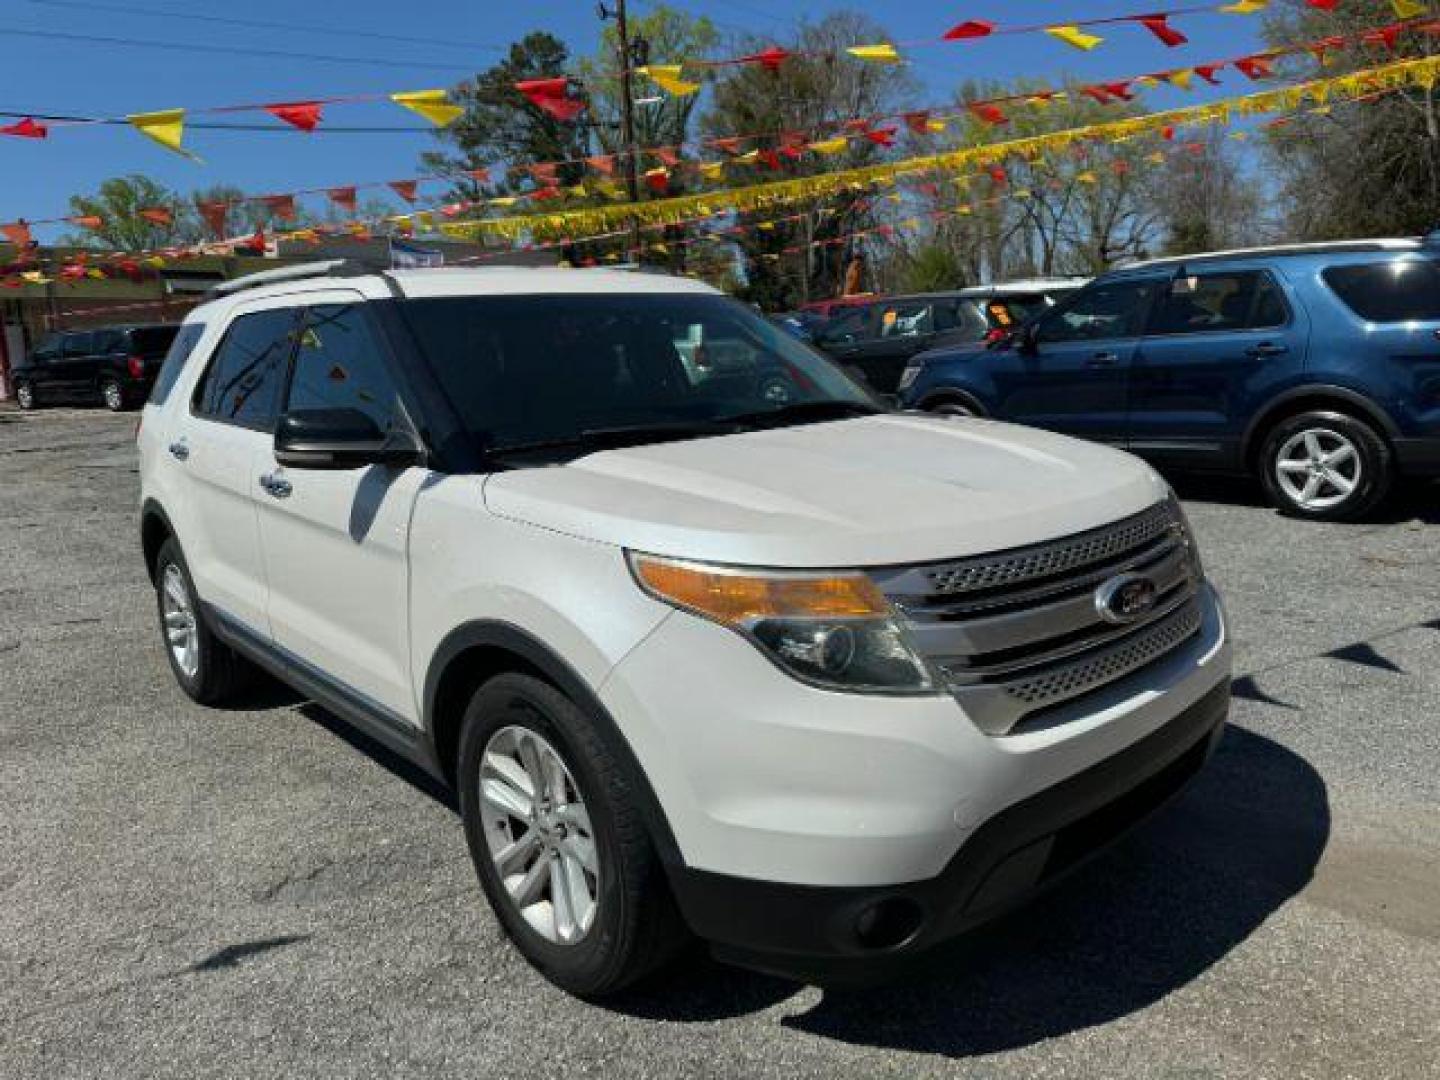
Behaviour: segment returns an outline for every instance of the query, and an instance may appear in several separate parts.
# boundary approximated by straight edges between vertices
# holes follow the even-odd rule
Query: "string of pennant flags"
[[[1013,140],[822,175],[653,202],[524,217],[438,224],[439,233],[459,238],[500,240],[526,251],[625,236],[632,230],[666,230],[738,214],[768,213],[788,205],[846,193],[872,193],[904,183],[938,193],[935,177],[945,177],[969,190],[977,181],[989,184],[989,199],[1029,199],[1034,192],[1012,186],[1006,164],[1012,158],[1033,164],[1052,152],[1084,153],[1087,143],[1125,143],[1138,138],[1158,136],[1163,146],[1142,160],[1161,165],[1168,153],[1196,150],[1200,143],[1176,139],[1180,128],[1230,123],[1235,119],[1281,112],[1267,121],[1272,125],[1287,123],[1300,113],[1329,114],[1335,104],[1367,101],[1414,87],[1432,88],[1440,77],[1440,56],[1388,63],[1348,74],[1180,109],[1147,114]],[[53,277],[36,268],[19,269],[0,277],[0,285],[8,287],[124,275],[132,277],[176,259],[233,250],[249,237],[143,253],[73,254]],[[319,241],[326,234],[359,235],[382,223],[413,228],[419,213],[278,234],[283,239]],[[1075,176],[1078,183],[1098,183],[1096,172],[1086,169]],[[990,203],[983,199],[954,208],[963,215]],[[1124,160],[1111,163],[1118,172],[1130,168]],[[907,225],[875,227],[881,234]],[[653,243],[635,250],[659,251]]]
[[[1188,90],[1196,79],[1219,85],[1219,72],[1231,67],[1253,81],[1276,78],[1278,63],[1293,56],[1313,59],[1322,69],[1341,49],[1370,46],[1395,51],[1406,33],[1440,34],[1440,20],[1413,19],[1241,57],[1058,90],[1034,90],[878,116],[858,117],[809,129],[710,138],[680,145],[637,150],[659,164],[642,174],[647,188],[658,197],[667,194],[676,171],[686,170],[702,183],[722,183],[739,168],[780,172],[784,165],[810,155],[835,156],[857,145],[896,146],[902,130],[920,136],[942,134],[955,119],[976,116],[989,127],[1003,128],[1016,107],[1045,108],[1077,95],[1104,105],[1134,102],[1141,91],[1164,85]],[[516,166],[507,171],[526,175],[533,187],[515,193],[446,203],[420,215],[450,219],[487,210],[504,210],[551,200],[599,197],[623,200],[626,191],[612,180],[622,155],[609,154]],[[451,185],[463,178],[481,186],[496,181],[491,169],[481,168],[460,173],[341,185],[199,203],[196,209],[217,239],[226,235],[230,212],[244,204],[263,205],[277,222],[295,220],[300,197],[321,196],[340,209],[354,215],[361,190],[387,191],[418,209],[421,185]],[[21,248],[33,241],[33,226],[66,224],[97,231],[105,228],[105,220],[91,214],[18,220],[0,224],[0,234]],[[386,95],[437,123],[449,122],[459,110],[437,90]],[[139,208],[138,216],[162,227],[174,223],[174,211],[167,206]],[[560,168],[583,164],[591,179],[562,187]],[[687,149],[699,153],[721,151],[723,158],[682,158]],[[228,108],[296,109],[292,106],[233,106]],[[180,129],[163,133],[179,142]]]
[[[437,127],[449,126],[465,112],[441,89],[381,94],[339,95],[304,100],[198,108],[177,108],[112,116],[45,119],[32,115],[11,114],[16,122],[0,127],[0,135],[30,139],[46,139],[53,130],[125,123],[168,150],[199,160],[183,143],[188,116],[265,112],[292,129],[310,134],[321,129],[327,107],[391,101],[421,116]],[[1088,52],[1106,40],[1090,29],[1126,23],[1143,28],[1171,49],[1188,43],[1188,37],[1172,25],[1172,19],[1206,13],[1252,15],[1267,11],[1272,0],[1235,0],[1224,4],[1194,4],[1157,11],[1077,20],[1059,24],[1003,25],[975,18],[954,25],[939,38],[901,43],[858,44],[844,49],[844,55],[865,62],[898,63],[903,59],[900,48],[1026,33],[1042,33]],[[776,73],[790,60],[822,54],[786,50],[774,44],[759,52],[726,59],[686,59],[676,63],[640,65],[632,69],[668,94],[682,96],[698,92],[703,85],[684,73],[753,63]],[[581,80],[569,74],[518,81],[513,87],[535,107],[563,121],[576,121],[588,105]],[[1285,49],[1184,70],[1212,83],[1217,72],[1231,66],[1253,77]],[[1390,0],[1401,23],[1422,18],[1431,10],[1425,0]],[[1295,0],[1315,9],[1334,11],[1344,0]],[[1009,98],[986,103],[1001,108]],[[710,143],[723,146],[724,138]]]

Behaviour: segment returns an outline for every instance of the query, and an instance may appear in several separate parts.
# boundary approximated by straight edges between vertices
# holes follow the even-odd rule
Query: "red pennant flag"
[[[680,158],[672,149],[665,147],[658,147],[653,152],[655,157],[659,160],[667,167],[673,168],[680,163]]]
[[[557,163],[541,163],[528,166],[527,168],[534,180],[538,183],[548,185],[554,185],[559,183],[557,172]]]
[[[224,202],[199,202],[197,206],[198,212],[217,238],[222,238],[226,235],[227,225],[228,204]]]
[[[1090,97],[1097,102],[1102,105],[1111,103],[1113,99],[1110,94],[1103,86],[1095,85],[1088,85],[1080,87],[1080,92]]]
[[[1373,45],[1381,45],[1390,51],[1394,51],[1398,38],[1408,27],[1402,24],[1397,24],[1383,27],[1364,33],[1361,38],[1363,43]]]
[[[905,113],[902,118],[910,131],[919,134],[927,134],[930,115],[929,110]]]
[[[265,109],[274,116],[302,131],[313,132],[321,120],[322,106],[319,102],[298,102],[266,105]]]
[[[1219,85],[1220,81],[1215,77],[1216,73],[1225,67],[1226,65],[1222,63],[1218,64],[1198,65],[1193,69],[1198,76],[1211,85]]]
[[[1167,46],[1172,48],[1186,44],[1189,40],[1184,34],[1170,26],[1167,15],[1163,14],[1136,16],[1136,20],[1140,23]]]
[[[864,137],[871,142],[882,147],[891,147],[895,146],[897,127],[889,127],[872,129],[864,132]]]
[[[1136,95],[1130,90],[1131,83],[1128,79],[1120,82],[1101,84],[1106,93],[1120,100],[1127,101],[1133,101]]]
[[[1127,174],[1130,170],[1130,166],[1128,162],[1124,160],[1115,160],[1112,165],[1113,172],[1117,175],[1122,175]]]
[[[605,176],[613,175],[615,167],[615,159],[613,155],[599,155],[586,158],[586,162],[591,168]]]
[[[1005,186],[1008,182],[1008,175],[1005,169],[999,166],[991,166],[988,171],[991,179],[995,186]]]
[[[13,245],[23,250],[29,248],[32,243],[32,234],[27,222],[21,220],[16,222],[0,224],[0,233]]]
[[[347,186],[327,189],[326,194],[329,200],[336,205],[352,214],[357,211],[357,189],[353,186]]]
[[[1323,65],[1326,61],[1328,53],[1344,47],[1348,39],[1342,36],[1331,36],[1316,41],[1307,46],[1308,50],[1312,53],[1318,63]]]
[[[104,227],[104,219],[97,215],[82,215],[66,219],[71,223],[86,229],[94,230],[98,230]]]
[[[710,140],[710,145],[727,153],[733,155],[738,154],[743,143],[743,140],[737,137],[717,137]]]
[[[781,167],[780,157],[777,151],[773,149],[765,149],[758,151],[757,157],[759,162],[772,171],[778,171]]]
[[[479,183],[488,183],[491,179],[491,173],[489,168],[480,168],[472,170],[468,170],[466,174]]]
[[[668,191],[669,183],[669,174],[667,169],[663,167],[649,170],[644,173],[644,181],[649,188],[658,194],[663,194]]]
[[[413,204],[417,199],[417,181],[412,180],[388,181],[388,186],[398,195],[406,201]]]
[[[1170,141],[1175,138],[1176,129],[1172,125],[1167,125],[1161,128],[1161,134],[1163,139]]]
[[[24,138],[46,138],[48,134],[48,127],[37,122],[32,118],[27,117],[17,122],[0,128],[0,134]]]
[[[995,24],[986,20],[969,20],[953,27],[943,35],[944,40],[963,40],[983,38],[992,34],[995,28]]]
[[[167,208],[158,207],[154,208],[142,208],[137,211],[139,217],[157,225],[164,226],[174,225],[174,214]]]
[[[286,221],[294,220],[296,213],[295,196],[290,194],[263,196],[261,201],[267,208],[273,217]]]
[[[969,105],[970,110],[981,119],[988,123],[995,125],[1000,125],[1008,123],[1008,118],[1000,108],[992,103],[980,102]]]
[[[563,76],[554,78],[527,80],[515,83],[515,88],[533,105],[559,121],[571,121],[585,108],[583,100],[569,98],[568,93],[569,79]]]
[[[1308,6],[1314,7],[1323,10],[1330,11],[1334,10],[1337,4],[1338,0],[1307,0]]]
[[[1231,62],[1235,67],[1252,80],[1259,80],[1272,76],[1274,72],[1271,66],[1274,60],[1272,56],[1256,55],[1249,57],[1241,58]]]
[[[759,64],[771,72],[778,72],[781,66],[792,54],[786,50],[777,46],[770,46],[761,52],[739,58],[739,63],[754,63]]]

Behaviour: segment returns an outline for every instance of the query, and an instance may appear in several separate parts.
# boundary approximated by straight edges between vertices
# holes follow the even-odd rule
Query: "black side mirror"
[[[402,467],[422,463],[423,452],[407,435],[392,432],[388,437],[369,415],[355,408],[296,409],[282,415],[277,424],[274,441],[274,456],[280,465],[299,469],[346,470],[372,465]]]

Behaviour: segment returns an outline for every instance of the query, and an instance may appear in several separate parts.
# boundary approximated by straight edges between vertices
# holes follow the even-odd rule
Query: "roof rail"
[[[247,275],[217,284],[206,293],[208,298],[224,297],[267,285],[325,277],[347,277],[382,273],[389,268],[353,259],[338,259],[291,265]]]

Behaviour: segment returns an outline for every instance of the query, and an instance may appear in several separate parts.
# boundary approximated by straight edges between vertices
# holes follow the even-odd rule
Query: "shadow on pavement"
[[[1243,941],[1309,881],[1330,835],[1330,814],[1325,784],[1307,762],[1269,739],[1231,727],[1210,765],[1180,800],[1109,852],[1034,903],[932,956],[925,970],[907,981],[867,991],[826,991],[813,1009],[784,1019],[785,1026],[848,1043],[959,1057],[1009,1050],[1119,1019],[1156,1002],[1199,976]],[[794,995],[795,984],[704,965],[692,966],[610,1005],[632,1015],[677,1021],[704,1021],[758,1011]]]

